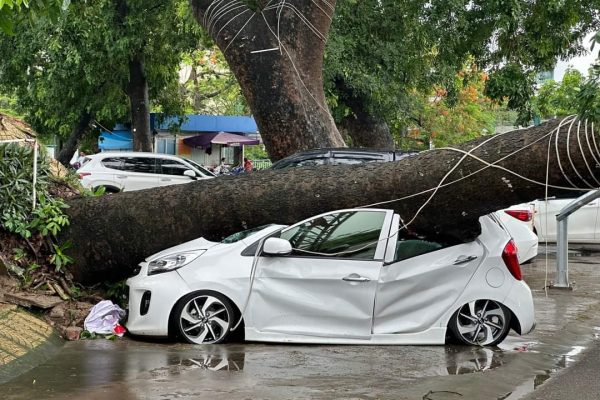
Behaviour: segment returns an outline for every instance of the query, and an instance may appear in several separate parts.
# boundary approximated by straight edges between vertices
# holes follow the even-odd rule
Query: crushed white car
[[[203,344],[224,342],[241,332],[248,341],[308,343],[369,344],[443,344],[451,338],[463,344],[493,346],[503,341],[511,328],[520,334],[526,334],[534,328],[534,307],[530,289],[522,279],[515,244],[492,217],[481,217],[482,234],[473,242],[450,245],[413,238],[399,239],[400,217],[391,210],[375,209],[349,209],[324,213],[291,226],[269,225],[232,235],[220,243],[197,239],[155,254],[141,263],[139,273],[126,281],[129,288],[129,312],[126,326],[132,334],[158,336],[173,334],[191,343]]]

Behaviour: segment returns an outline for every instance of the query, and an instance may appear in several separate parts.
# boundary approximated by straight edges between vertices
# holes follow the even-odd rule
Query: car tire
[[[505,339],[509,332],[512,313],[505,306],[498,302],[491,300],[484,299],[470,302],[464,305],[453,314],[448,325],[452,335],[458,342],[465,345],[494,346],[500,343]]]
[[[232,338],[233,334],[231,330],[237,323],[236,313],[233,306],[228,298],[216,292],[208,291],[197,291],[184,296],[177,304],[172,314],[172,322],[175,327],[179,337],[189,343],[196,344],[213,344],[225,342]]]

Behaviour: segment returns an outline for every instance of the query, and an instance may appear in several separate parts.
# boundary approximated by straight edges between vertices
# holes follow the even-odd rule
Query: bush
[[[60,228],[68,224],[68,220],[62,210],[67,207],[62,199],[54,198],[48,193],[50,169],[45,153],[42,151],[38,152],[36,190],[36,208],[33,210],[33,165],[34,151],[31,146],[14,143],[0,144],[0,203],[1,207],[0,226],[9,232],[16,233],[26,239],[38,233],[45,237],[50,234],[54,236],[59,232]]]

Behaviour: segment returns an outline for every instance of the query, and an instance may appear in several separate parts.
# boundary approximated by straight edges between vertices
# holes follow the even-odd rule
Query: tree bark
[[[339,78],[335,81],[335,86],[341,101],[351,109],[353,114],[344,117],[339,126],[351,139],[353,147],[360,147],[382,149],[394,149],[394,142],[387,123],[383,118],[372,113],[369,110],[365,95],[358,93],[346,84],[343,79]]]
[[[128,92],[130,99],[132,122],[133,144],[134,151],[140,151],[151,152],[153,148],[151,131],[150,126],[150,110],[148,88],[148,83],[144,66],[143,55],[137,54],[129,63],[129,72],[130,78],[128,88]]]
[[[79,120],[73,129],[67,141],[61,150],[57,158],[58,161],[66,167],[70,166],[70,161],[74,153],[77,149],[79,143],[82,138],[89,128],[89,125],[92,119],[92,115],[88,112],[83,112]]]
[[[207,0],[191,0],[197,21],[206,29],[221,50],[240,85],[256,121],[270,157],[274,161],[303,150],[324,147],[341,147],[345,145],[336,127],[325,101],[322,72],[324,50],[336,1],[305,1],[292,3],[259,1],[259,9],[255,11],[234,0],[217,1]]]
[[[296,168],[287,170],[268,170],[233,176],[226,176],[192,183],[101,197],[72,200],[67,211],[72,224],[62,232],[61,239],[73,242],[69,254],[76,260],[70,269],[76,280],[86,283],[125,278],[142,259],[158,251],[201,236],[216,241],[236,231],[269,223],[290,224],[325,211],[362,206],[383,202],[374,207],[395,209],[411,232],[449,242],[470,241],[480,233],[479,216],[513,205],[544,197],[547,165],[549,184],[562,187],[580,186],[584,188],[599,187],[600,153],[596,144],[600,139],[588,126],[584,134],[584,123],[575,122],[563,125],[558,135],[554,133],[559,122],[555,121],[541,126],[478,139],[457,147],[501,168],[490,167],[471,157],[463,159],[463,153],[449,149],[438,149],[424,152],[397,162]],[[445,183],[452,183],[440,188],[417,216],[418,211],[449,172]],[[566,190],[548,186],[548,195],[562,194]]]

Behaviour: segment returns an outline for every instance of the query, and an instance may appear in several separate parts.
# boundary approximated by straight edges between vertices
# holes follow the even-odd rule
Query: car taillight
[[[91,174],[91,173],[84,172],[82,173],[77,174],[79,175],[79,179],[83,179],[83,177],[88,176],[92,175]]]
[[[528,222],[532,220],[532,212],[529,210],[504,210],[505,213],[519,220],[524,222]]]
[[[522,280],[522,275],[520,266],[517,255],[518,250],[512,238],[506,245],[502,253],[502,258],[504,262],[508,269],[515,279]]]

